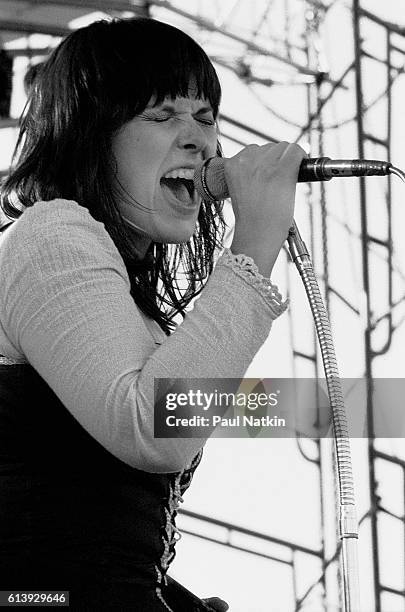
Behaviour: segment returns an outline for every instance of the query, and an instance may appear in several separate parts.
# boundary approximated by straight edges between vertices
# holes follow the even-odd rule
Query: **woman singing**
[[[12,222],[0,233],[0,590],[70,591],[70,607],[75,610],[133,610],[157,612],[228,609],[217,597],[202,602],[167,577],[178,534],[175,524],[176,510],[199,462],[205,439],[166,439],[154,437],[154,378],[199,377],[242,377],[268,335],[273,321],[287,307],[268,278],[292,222],[296,179],[304,150],[288,143],[249,146],[224,163],[235,219],[235,231],[231,249],[222,248],[224,225],[220,202],[201,201],[191,181],[196,165],[220,152],[216,122],[221,92],[216,72],[204,51],[184,32],[156,20],[134,19],[98,22],[70,34],[52,53],[35,78],[22,121],[13,167],[2,189],[2,210]],[[194,308],[186,314],[186,306],[198,294]]]

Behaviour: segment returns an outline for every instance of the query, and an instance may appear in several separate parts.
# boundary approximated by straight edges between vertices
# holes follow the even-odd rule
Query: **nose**
[[[177,144],[180,148],[189,150],[197,153],[202,152],[207,148],[209,144],[207,136],[202,128],[195,119],[191,118],[188,120],[184,120],[179,131],[177,139]]]

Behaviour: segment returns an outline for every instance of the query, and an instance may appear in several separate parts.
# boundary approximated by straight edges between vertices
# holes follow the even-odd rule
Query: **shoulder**
[[[118,250],[103,224],[93,218],[87,209],[71,200],[56,199],[51,201],[35,203],[32,207],[26,208],[20,218],[13,223],[5,232],[0,251],[0,274],[2,269],[4,273],[9,272],[28,264],[31,269],[38,268],[54,272],[59,269],[85,263],[91,266],[114,267],[123,276],[127,277],[125,265]]]
[[[34,204],[32,207],[26,208],[21,216],[12,226],[10,233],[15,238],[21,234],[34,237],[40,235],[45,238],[50,232],[54,233],[62,232],[68,227],[72,232],[77,228],[85,228],[89,231],[98,234],[103,237],[108,236],[103,224],[95,220],[91,215],[87,209],[71,200],[59,199],[49,201],[40,201]]]
[[[56,200],[35,203],[32,207],[26,208],[20,218],[16,221],[6,230],[4,238],[4,248],[7,250],[11,249],[15,252],[21,246],[27,247],[35,245],[39,250],[44,243],[59,244],[67,238],[71,246],[85,235],[86,239],[82,244],[88,251],[97,243],[99,247],[118,255],[118,250],[107,231],[103,223],[95,220],[87,209],[71,200],[55,199]]]

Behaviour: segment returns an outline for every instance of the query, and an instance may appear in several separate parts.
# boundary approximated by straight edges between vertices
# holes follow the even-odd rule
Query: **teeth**
[[[174,179],[179,178],[191,180],[193,180],[194,174],[194,169],[186,168],[180,168],[167,172],[164,176],[164,178],[170,178]]]

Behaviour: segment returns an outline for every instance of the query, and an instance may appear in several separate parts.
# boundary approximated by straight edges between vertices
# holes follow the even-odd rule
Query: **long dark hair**
[[[214,67],[201,47],[185,33],[159,21],[141,18],[96,22],[69,35],[52,53],[36,75],[21,122],[21,128],[13,159],[14,166],[3,186],[1,204],[5,214],[16,220],[22,213],[21,208],[32,206],[38,201],[59,198],[70,199],[87,208],[93,217],[104,224],[124,260],[131,283],[131,295],[142,311],[157,321],[167,335],[176,325],[172,319],[179,313],[184,316],[186,306],[202,289],[213,267],[215,249],[221,245],[225,226],[219,205],[202,201],[195,233],[188,242],[176,246],[152,242],[144,259],[140,261],[136,254],[133,236],[122,219],[116,203],[111,177],[116,173],[111,147],[112,136],[122,126],[145,108],[153,94],[158,105],[165,97],[187,96],[191,78],[197,89],[197,96],[208,99],[217,118],[221,94],[220,85]],[[180,265],[188,287],[179,290],[175,276]],[[219,143],[217,154],[221,154]]]

